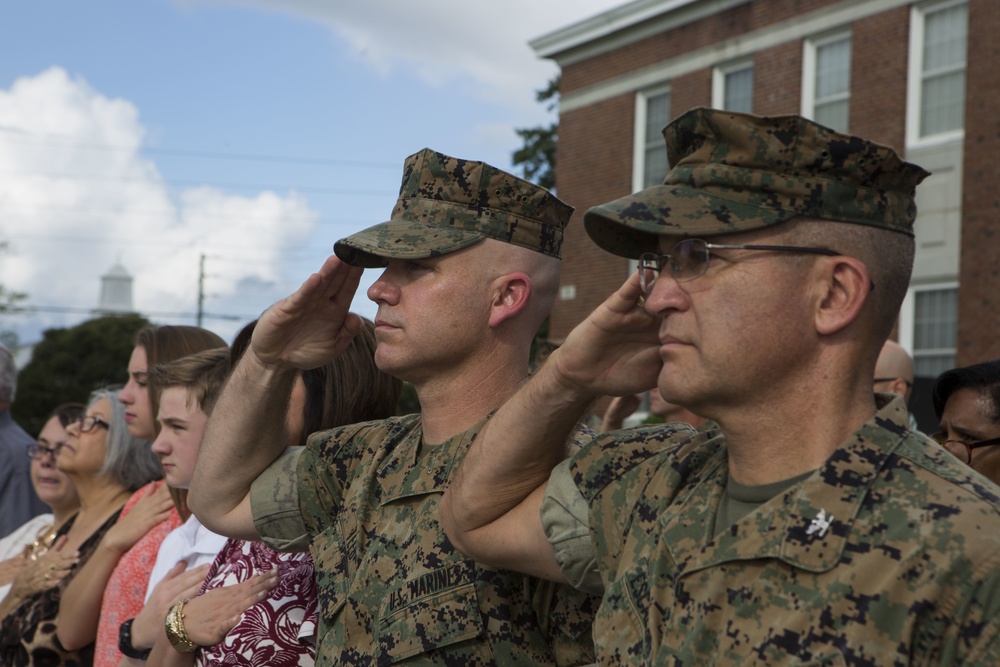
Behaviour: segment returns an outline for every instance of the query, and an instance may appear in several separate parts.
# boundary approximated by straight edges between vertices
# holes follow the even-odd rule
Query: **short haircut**
[[[104,465],[100,472],[129,490],[134,491],[154,480],[162,478],[162,468],[157,456],[152,451],[149,441],[132,436],[129,432],[125,418],[126,407],[117,400],[118,388],[103,388],[93,392],[88,402],[88,408],[103,399],[110,403],[110,414]]]
[[[979,393],[985,408],[985,416],[995,423],[1000,424],[1000,359],[948,370],[937,377],[932,390],[932,399],[936,415],[940,419],[947,401],[954,392],[960,389],[970,389]]]
[[[16,393],[18,372],[12,354],[5,346],[0,345],[0,403],[13,403]]]
[[[865,305],[866,318],[870,324],[872,350],[875,355],[890,334],[898,317],[899,310],[908,290],[913,266],[915,246],[913,237],[893,231],[866,225],[799,218],[782,225],[781,239],[797,245],[825,247],[860,260],[867,267],[874,287]],[[811,256],[804,256],[804,262],[815,257]]]
[[[159,364],[150,369],[150,379],[160,392],[168,387],[179,386],[186,388],[201,410],[206,414],[210,415],[224,386],[230,370],[230,349],[224,346],[195,353],[164,364]]]

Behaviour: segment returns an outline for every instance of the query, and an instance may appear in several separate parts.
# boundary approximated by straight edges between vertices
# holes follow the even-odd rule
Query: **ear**
[[[494,283],[493,298],[491,307],[489,323],[490,327],[496,327],[521,312],[528,304],[531,293],[531,278],[524,273],[516,272],[499,277]]]
[[[815,322],[817,333],[824,335],[834,334],[849,326],[857,319],[873,288],[871,278],[866,266],[855,257],[839,256],[817,263],[817,269],[822,271],[820,283],[823,292],[815,314]]]

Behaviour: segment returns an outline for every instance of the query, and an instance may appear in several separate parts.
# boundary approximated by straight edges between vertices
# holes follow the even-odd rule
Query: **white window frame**
[[[945,281],[919,285],[910,287],[901,305],[899,318],[898,339],[899,344],[910,354],[911,358],[915,358],[915,305],[917,292],[932,291],[954,290],[957,292],[959,285],[958,281]]]
[[[823,46],[846,39],[851,41],[851,45],[853,50],[853,37],[850,28],[829,33],[804,40],[801,112],[804,117],[814,119],[816,103],[816,79],[817,51]],[[851,85],[843,96],[848,104],[848,116],[850,116]],[[826,101],[836,101],[831,99]]]
[[[908,76],[907,115],[906,139],[908,147],[935,145],[960,140],[964,137],[964,128],[920,137],[921,118],[921,103],[923,83],[923,50],[925,34],[925,19],[927,14],[959,5],[968,5],[968,0],[934,0],[913,5],[911,9]],[[966,57],[964,68],[967,75],[968,62]],[[966,87],[966,93],[964,103],[968,98],[968,91]]]
[[[635,99],[635,121],[633,135],[634,152],[633,157],[632,192],[636,192],[643,189],[645,180],[645,169],[646,137],[645,132],[647,117],[648,99],[664,94],[671,94],[671,88],[669,84],[665,84],[637,92]]]
[[[748,69],[752,72],[754,64],[752,57],[726,63],[713,68],[712,87],[712,107],[718,109],[725,109],[724,105],[726,92],[725,87],[727,75],[741,70]],[[753,113],[753,87],[751,87],[751,107],[750,112]]]

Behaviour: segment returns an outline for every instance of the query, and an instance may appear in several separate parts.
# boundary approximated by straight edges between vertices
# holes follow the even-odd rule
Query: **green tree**
[[[20,374],[14,408],[16,419],[28,433],[35,434],[40,430],[46,417],[52,409],[63,402],[72,401],[85,402],[90,392],[99,387],[125,383],[128,359],[131,353],[136,332],[150,323],[144,317],[136,315],[98,317],[70,328],[50,329],[43,332],[43,338],[34,348],[31,361]]]
[[[523,128],[514,130],[523,142],[522,147],[513,153],[512,160],[514,165],[523,167],[524,178],[551,190],[555,189],[555,173],[558,122],[554,121],[549,124],[531,128]],[[546,111],[553,112],[557,109],[560,80],[560,76],[556,75],[544,89],[536,91],[536,101],[547,102]]]

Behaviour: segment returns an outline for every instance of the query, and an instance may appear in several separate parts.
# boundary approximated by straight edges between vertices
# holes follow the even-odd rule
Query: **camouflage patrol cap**
[[[492,238],[559,258],[564,229],[574,209],[545,189],[485,163],[458,159],[424,148],[405,160],[401,189],[389,221],[375,225],[336,242],[334,249],[339,258],[349,264],[366,267],[385,266],[389,258],[420,259],[447,254],[470,246],[486,238]]]
[[[658,235],[709,236],[746,231],[777,224],[799,216],[879,227],[911,235],[916,211],[914,200],[915,187],[930,173],[901,159],[892,148],[835,131],[797,115],[764,117],[699,107],[682,114],[664,129],[670,168],[664,183],[589,209],[584,216],[585,229],[597,245],[615,254],[631,258],[656,247]]]

